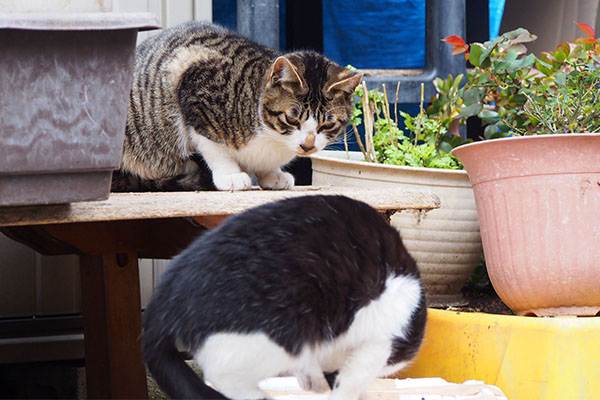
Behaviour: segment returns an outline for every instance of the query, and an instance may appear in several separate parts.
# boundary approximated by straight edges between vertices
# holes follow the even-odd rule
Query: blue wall
[[[425,67],[425,0],[351,0],[347,1],[337,0],[323,0],[324,54],[342,65],[350,64],[358,68],[372,69],[421,68]]]

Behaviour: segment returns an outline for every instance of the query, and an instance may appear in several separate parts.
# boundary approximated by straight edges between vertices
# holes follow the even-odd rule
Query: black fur
[[[185,364],[176,351],[175,343],[178,339],[193,352],[200,347],[209,335],[220,332],[264,333],[291,354],[298,354],[304,345],[326,342],[344,333],[349,327],[357,311],[380,296],[389,275],[408,275],[418,278],[419,274],[415,263],[404,247],[397,231],[367,204],[339,196],[322,196],[318,195],[289,199],[261,206],[228,219],[219,227],[203,235],[172,261],[144,314],[143,351],[149,370],[170,397],[181,398],[215,396]],[[396,341],[389,363],[412,358],[422,339],[426,311],[424,301],[413,315],[413,324],[407,341]]]
[[[198,164],[198,169],[195,174],[183,174],[168,178],[151,180],[142,178],[136,175],[118,170],[113,171],[111,186],[111,192],[142,192],[153,191],[157,192],[174,191],[191,191],[200,189],[205,190],[216,190],[212,177],[212,173],[206,164],[202,156],[197,153],[193,153],[190,159]]]

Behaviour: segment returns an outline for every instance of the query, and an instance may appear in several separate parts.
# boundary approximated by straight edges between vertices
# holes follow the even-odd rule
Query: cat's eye
[[[332,114],[328,113],[325,116],[324,121],[320,124],[318,128],[319,132],[325,132],[325,133],[337,130],[338,127],[337,120]]]
[[[318,127],[318,131],[321,132],[327,132],[332,130],[337,127],[336,126],[335,123],[331,122],[325,122]]]
[[[300,111],[296,108],[290,108],[286,113],[286,117],[291,118],[289,119],[297,120],[300,115]]]
[[[299,129],[300,127],[299,116],[300,118],[300,111],[296,108],[292,108],[288,110],[284,113],[285,124],[292,126]]]
[[[284,113],[285,122],[289,125],[296,127],[300,127],[299,119],[300,115],[300,111],[296,108],[291,108]]]

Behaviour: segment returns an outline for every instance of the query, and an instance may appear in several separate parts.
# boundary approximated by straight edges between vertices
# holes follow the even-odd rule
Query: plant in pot
[[[467,75],[467,81],[452,98],[432,98],[431,113],[439,108],[460,109],[450,126],[460,126],[470,115],[483,121],[485,140],[459,146],[451,151],[464,163],[474,189],[488,274],[494,288],[504,302],[519,316],[430,310],[424,344],[413,364],[398,377],[439,377],[456,382],[474,379],[497,385],[510,399],[597,399],[600,392],[596,377],[600,362],[600,353],[595,343],[600,331],[600,318],[567,318],[562,316],[595,316],[599,309],[600,248],[597,244],[600,238],[600,131],[598,92],[600,82],[599,61],[600,46],[591,27],[579,24],[587,35],[585,39],[559,45],[556,50],[537,57],[527,53],[525,45],[536,37],[523,29],[509,32],[492,41],[467,45],[458,37],[446,38],[458,52],[468,50],[467,56],[474,68]],[[522,315],[552,316],[556,318],[531,318]]]
[[[588,37],[559,45],[554,52],[545,52],[539,58],[527,52],[524,44],[536,38],[524,29],[509,32],[492,41],[467,45],[458,37],[448,38],[459,49],[468,50],[468,59],[475,68],[468,73],[468,82],[460,89],[457,97],[462,99],[460,120],[472,115],[478,116],[486,126],[484,136],[489,139],[457,147],[451,152],[464,163],[474,189],[487,268],[493,287],[504,302],[518,315],[558,316],[563,315],[596,315],[600,310],[600,287],[596,284],[600,279],[600,247],[596,245],[600,240],[600,136],[600,46],[591,27],[578,23]],[[434,101],[432,108],[442,106]]]
[[[461,289],[479,261],[482,249],[473,192],[467,176],[460,162],[448,153],[453,147],[463,142],[458,134],[456,127],[448,125],[457,117],[459,98],[452,103],[453,108],[441,107],[431,116],[423,108],[423,99],[421,99],[420,112],[415,116],[400,112],[409,135],[405,135],[398,125],[398,109],[391,110],[385,85],[382,92],[378,90],[368,90],[365,83],[356,89],[354,114],[351,123],[361,152],[348,152],[348,137],[344,138],[346,151],[326,151],[312,157],[313,185],[349,185],[382,187],[399,185],[411,189],[432,191],[440,197],[442,207],[424,214],[403,212],[392,216],[392,224],[400,230],[406,247],[417,261],[427,294],[429,305],[442,306],[465,304]],[[438,92],[445,96],[456,96],[459,90],[461,77],[437,81]],[[365,130],[364,143],[358,132],[358,126],[362,123]]]

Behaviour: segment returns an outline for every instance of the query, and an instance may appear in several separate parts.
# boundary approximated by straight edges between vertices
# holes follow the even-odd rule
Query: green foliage
[[[444,140],[445,146],[440,146],[440,138],[449,139],[445,135],[447,131],[438,120],[428,118],[425,113],[421,112],[417,116],[413,117],[406,113],[400,112],[407,130],[411,133],[411,137],[406,137],[403,132],[393,125],[394,146],[390,140],[390,131],[386,121],[382,120],[383,126],[374,136],[375,149],[378,162],[386,164],[431,168],[454,169],[463,169],[462,164],[448,152],[458,144],[453,145],[448,141]]]
[[[400,115],[403,119],[407,134],[398,127],[397,115],[398,111],[394,111],[394,119],[390,114],[390,107],[385,88],[383,92],[377,89],[367,90],[364,83],[356,88],[354,107],[351,122],[357,141],[367,161],[386,164],[419,167],[451,169],[462,169],[463,167],[459,160],[449,154],[450,150],[464,142],[456,130],[457,137],[449,134],[448,124],[452,123],[454,115],[443,107],[437,115],[430,115],[423,108],[421,103],[421,111],[415,117],[400,111]],[[458,90],[461,77],[449,82],[448,91],[455,95]],[[364,146],[358,132],[358,127],[362,123],[365,131],[365,141]],[[369,107],[365,113],[365,106]]]
[[[600,132],[600,91],[600,74],[596,68],[582,71],[574,71],[564,75],[562,83],[555,89],[551,93],[529,97],[524,106],[524,112],[529,119],[529,126],[535,127],[539,134],[573,133],[582,132],[595,133]],[[517,131],[522,134],[528,131]]]
[[[467,282],[471,285],[478,288],[492,288],[491,283],[488,275],[484,256],[482,255],[480,260],[476,267],[472,273],[469,277]]]
[[[526,43],[536,40],[536,36],[521,28],[504,34],[491,41],[463,46],[470,49],[467,57],[474,67],[467,75],[467,82],[463,87],[454,89],[451,76],[444,80],[438,78],[435,83],[438,94],[432,98],[428,113],[435,115],[442,112],[457,126],[463,125],[468,117],[477,116],[486,127],[484,133],[486,139],[516,135],[585,132],[600,132],[600,98],[598,94],[600,87],[599,57],[600,47],[595,38],[593,29],[583,24],[577,24],[589,37],[572,42],[560,44],[554,52],[544,52],[539,58],[532,54],[527,54]]]
[[[453,156],[437,149],[434,144],[428,143],[424,143],[416,145],[407,138],[404,138],[394,146],[386,146],[377,151],[378,161],[385,164],[409,166],[414,167],[438,168],[445,169],[462,169],[462,164]]]

